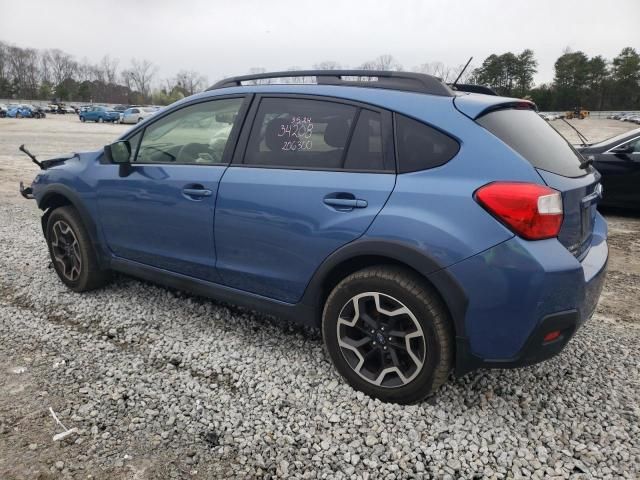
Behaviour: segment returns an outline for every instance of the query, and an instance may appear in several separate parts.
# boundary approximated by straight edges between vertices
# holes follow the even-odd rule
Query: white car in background
[[[152,115],[158,111],[155,107],[133,107],[126,110],[120,114],[120,124],[135,124]]]

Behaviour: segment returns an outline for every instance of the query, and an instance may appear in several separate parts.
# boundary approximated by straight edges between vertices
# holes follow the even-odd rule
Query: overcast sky
[[[132,58],[148,59],[158,66],[158,77],[168,77],[183,69],[201,71],[211,83],[223,76],[243,74],[255,66],[277,71],[292,66],[309,67],[324,60],[332,60],[354,67],[383,53],[390,53],[407,69],[419,64],[440,61],[452,66],[463,64],[472,55],[477,67],[488,54],[532,48],[540,65],[536,83],[550,81],[553,76],[553,63],[566,47],[611,59],[626,45],[640,50],[640,0],[540,0],[530,1],[496,0],[455,1],[433,0],[344,1],[326,0],[235,0],[224,2],[209,0],[0,0],[0,40],[18,45],[39,48],[58,48],[96,63],[105,53],[120,59],[120,69],[127,66]]]

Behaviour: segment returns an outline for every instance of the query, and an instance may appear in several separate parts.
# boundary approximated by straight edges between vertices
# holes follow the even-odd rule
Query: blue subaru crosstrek
[[[61,281],[79,293],[102,286],[114,271],[256,309],[321,329],[328,353],[338,371],[353,387],[381,400],[405,403],[419,401],[445,382],[452,369],[458,376],[477,368],[525,366],[558,354],[595,309],[604,280],[608,255],[606,223],[595,209],[601,194],[599,175],[526,101],[473,92],[482,88],[451,87],[432,76],[397,72],[307,71],[229,78],[200,94],[181,100],[126,132],[118,141],[101,149],[40,162],[43,170],[22,193],[43,209],[42,225],[53,265]],[[255,85],[257,79],[314,76],[316,84]]]

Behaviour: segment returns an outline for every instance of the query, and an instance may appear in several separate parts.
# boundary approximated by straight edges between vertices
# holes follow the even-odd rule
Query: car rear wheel
[[[101,117],[99,117],[97,121],[99,123],[103,123],[103,118]]]
[[[324,341],[329,354],[336,368],[352,387],[380,400],[404,404],[417,402],[425,398],[445,382],[451,369],[453,360],[453,335],[447,311],[436,292],[418,275],[407,269],[389,266],[381,266],[361,270],[347,277],[336,286],[327,299],[323,313],[322,326]]]
[[[46,237],[53,266],[62,282],[73,291],[80,292],[102,287],[109,279],[109,272],[100,268],[88,234],[75,208],[67,205],[56,209],[50,214],[47,222]]]
[[[16,118],[23,118],[23,115],[22,114],[18,112],[17,114],[16,112]]]
[[[84,123],[86,120],[84,116],[80,116],[80,121]]]

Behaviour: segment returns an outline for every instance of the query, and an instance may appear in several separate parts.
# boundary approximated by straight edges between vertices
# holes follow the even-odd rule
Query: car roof
[[[224,95],[266,94],[291,94],[323,96],[366,103],[419,118],[423,118],[425,104],[433,108],[451,110],[454,101],[455,108],[472,119],[491,109],[510,106],[519,106],[529,108],[535,108],[535,104],[526,100],[474,93],[458,92],[452,97],[382,88],[371,88],[359,86],[325,85],[311,84],[271,84],[267,85],[248,85],[237,87],[228,87],[212,89],[183,99],[170,106],[178,105],[200,99],[211,98]]]

